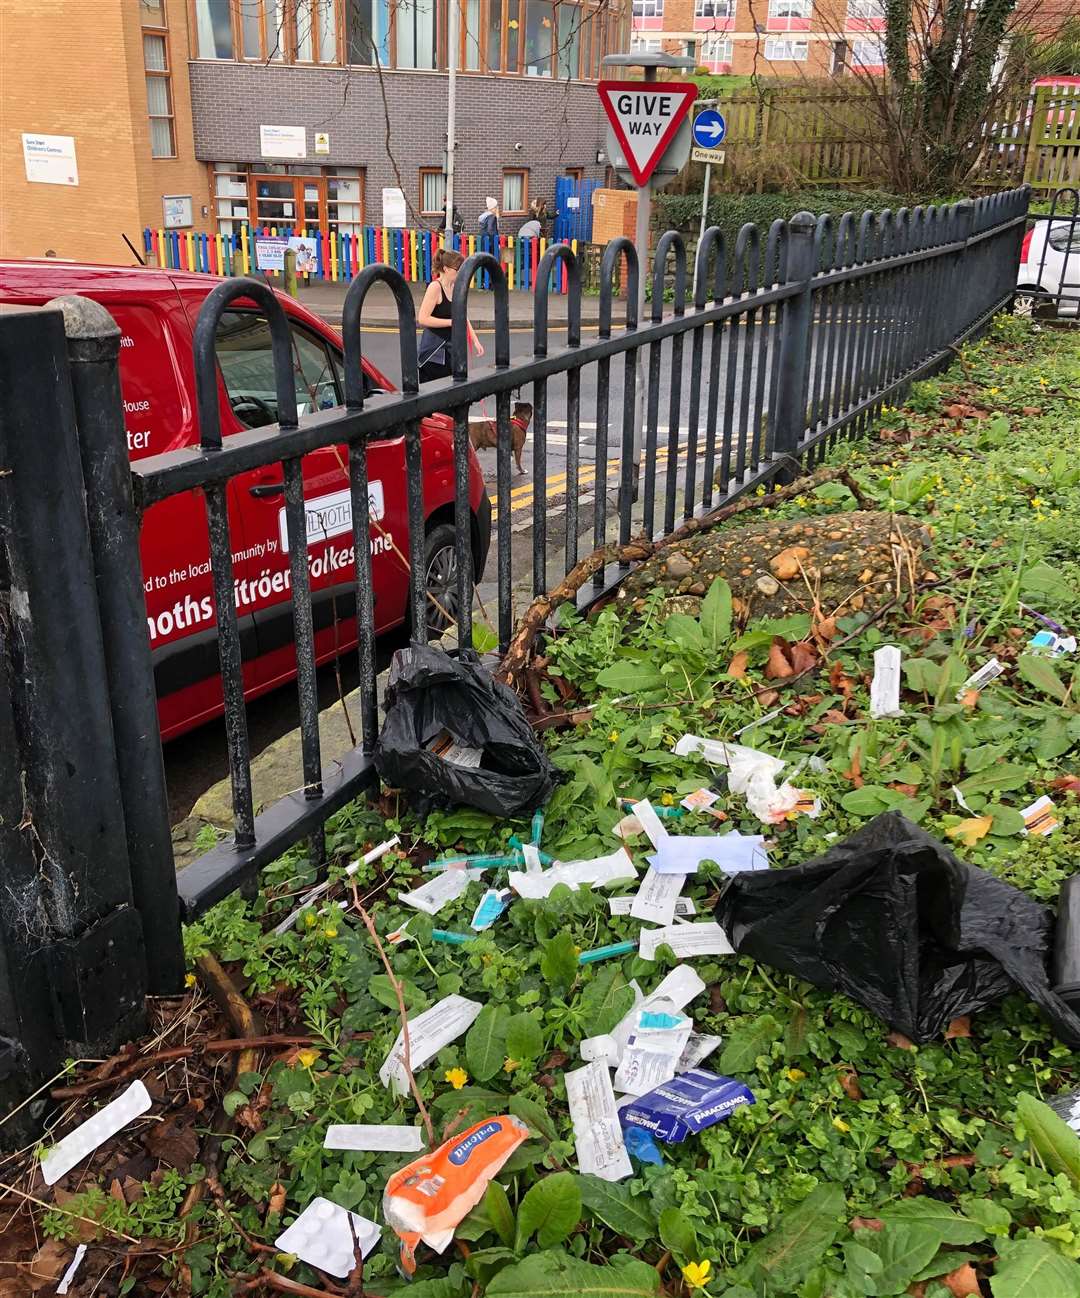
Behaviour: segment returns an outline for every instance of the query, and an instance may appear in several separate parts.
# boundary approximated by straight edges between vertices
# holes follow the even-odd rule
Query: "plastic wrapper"
[[[456,1227],[484,1195],[487,1186],[514,1151],[528,1138],[528,1127],[514,1116],[502,1116],[481,1121],[393,1174],[386,1184],[383,1203],[384,1219],[401,1240],[400,1258],[403,1271],[411,1277],[416,1270],[415,1249],[421,1241],[440,1254],[452,1240]]]
[[[555,772],[524,714],[519,698],[490,674],[473,651],[463,650],[456,658],[432,646],[414,644],[394,655],[385,700],[386,717],[374,752],[375,767],[386,784],[405,790],[419,815],[435,807],[472,806],[502,818],[532,810],[552,793]],[[462,752],[481,754],[475,764],[466,765],[454,758]]]
[[[886,812],[817,859],[782,870],[738,874],[727,881],[714,914],[738,952],[802,978],[819,987],[844,993],[917,1043],[935,1039],[953,1018],[978,1011],[1019,989],[1040,1007],[1063,1043],[1080,1047],[1080,1019],[1050,987],[1047,966],[1055,922],[1051,910],[985,871],[960,861],[945,845],[895,812]]]

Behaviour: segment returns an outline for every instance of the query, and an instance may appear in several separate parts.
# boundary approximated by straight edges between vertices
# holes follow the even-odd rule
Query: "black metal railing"
[[[352,283],[343,308],[344,406],[298,417],[288,320],[279,300],[263,283],[247,279],[223,281],[205,299],[194,337],[200,444],[134,462],[128,474],[115,336],[54,414],[58,436],[81,450],[83,481],[68,487],[68,521],[89,514],[91,525],[60,567],[66,587],[59,595],[47,527],[27,506],[47,465],[31,446],[43,406],[18,369],[25,338],[0,314],[0,577],[9,574],[13,604],[28,579],[36,639],[17,620],[0,625],[5,659],[18,658],[10,708],[22,740],[0,756],[0,807],[15,806],[34,825],[67,815],[51,775],[57,752],[29,732],[53,722],[19,681],[56,675],[42,636],[59,635],[60,604],[75,590],[85,633],[86,689],[109,701],[113,716],[73,714],[66,742],[79,744],[78,719],[99,747],[77,767],[88,773],[110,745],[113,759],[101,773],[120,787],[125,826],[109,824],[115,872],[126,881],[102,912],[141,915],[149,990],[174,991],[180,965],[179,926],[138,554],[139,522],[152,505],[196,488],[205,500],[234,817],[234,834],[181,872],[178,882],[182,914],[194,918],[305,837],[317,868],[324,864],[327,819],[376,780],[371,755],[379,731],[367,452],[382,439],[402,437],[407,495],[409,620],[414,638],[428,634],[429,600],[424,569],[423,419],[439,412],[453,417],[455,613],[458,645],[472,644],[474,589],[489,540],[470,505],[469,408],[494,399],[497,635],[504,647],[512,632],[514,590],[546,591],[554,563],[568,572],[585,547],[672,531],[679,520],[707,513],[749,489],[792,474],[842,436],[857,434],[915,379],[941,366],[1012,299],[1029,197],[1023,188],[945,207],[832,218],[801,213],[765,233],[746,225],[736,239],[729,275],[722,233],[709,229],[697,247],[693,299],[688,301],[687,248],[675,232],[660,237],[651,266],[648,319],[638,319],[639,258],[631,242],[618,238],[604,251],[596,337],[581,336],[581,269],[567,246],[549,248],[537,277],[532,356],[512,361],[507,285],[497,260],[480,252],[461,266],[453,295],[452,378],[419,386],[413,298],[400,274],[382,265],[365,268]],[[227,493],[236,475],[281,464],[301,731],[301,776],[297,791],[255,815]],[[324,771],[319,739],[315,646],[302,463],[306,454],[345,446],[352,511],[362,742]],[[256,305],[270,322],[279,422],[221,437],[216,341],[222,314],[240,298]],[[376,283],[393,292],[399,319],[400,392],[364,395],[362,311]],[[531,544],[517,541],[511,490],[511,396],[530,387],[533,406]],[[470,373],[466,329],[470,288],[479,275],[489,277],[495,294],[494,364]],[[565,425],[564,545],[552,555],[548,486],[553,424]],[[548,273],[561,261],[568,270],[566,337],[553,344],[548,327]],[[582,379],[591,368],[596,377],[594,438],[583,442]],[[16,831],[20,876],[32,890],[40,850]],[[49,849],[62,876],[69,856],[85,874],[86,844],[68,849],[59,840]],[[27,945],[17,919],[1,918],[5,950]],[[586,588],[593,600],[626,572],[613,564]],[[56,325],[33,326],[42,356],[56,346]],[[78,364],[80,342],[59,335],[68,352],[53,367]],[[86,561],[96,573],[96,598],[83,610]],[[614,322],[616,280],[628,290],[622,320]],[[63,921],[75,934],[89,922],[77,909]],[[0,688],[0,734],[10,704]],[[0,848],[11,833],[10,816],[0,824]]]
[[[1026,244],[1017,281],[1016,311],[1048,320],[1066,320],[1075,323],[1080,317],[1080,188],[1055,190],[1046,213],[1029,214],[1030,238]]]

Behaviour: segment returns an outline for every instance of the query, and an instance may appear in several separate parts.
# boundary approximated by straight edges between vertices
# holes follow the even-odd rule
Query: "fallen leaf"
[[[972,709],[976,706],[980,696],[980,691],[976,689],[969,689],[962,692],[959,698],[961,705],[968,709]]]
[[[993,817],[988,815],[967,818],[946,831],[947,836],[961,840],[967,847],[972,847],[991,830]]]
[[[858,1101],[864,1098],[859,1082],[857,1073],[851,1068],[839,1070],[838,1077],[840,1085],[846,1096],[850,1099]]]
[[[37,1251],[28,1265],[28,1276],[30,1287],[34,1292],[56,1283],[72,1259],[75,1244],[49,1238]]]
[[[1042,415],[1042,408],[1031,406],[1024,406],[1020,408],[1022,414],[1029,417]]]
[[[169,1166],[186,1171],[196,1159],[199,1148],[199,1139],[189,1115],[181,1111],[152,1126],[147,1132],[143,1142],[148,1153]]]
[[[1049,781],[1049,788],[1056,791],[1072,794],[1080,796],[1080,777],[1073,775],[1065,775]]]
[[[970,1016],[965,1015],[956,1018],[950,1022],[945,1031],[944,1040],[960,1039],[972,1037]]]
[[[897,1031],[893,1031],[888,1034],[885,1039],[887,1044],[896,1048],[907,1050],[915,1050],[916,1048],[913,1042],[905,1035]]]
[[[796,674],[801,674],[810,670],[817,664],[818,656],[813,646],[803,642],[798,642],[790,647],[790,660]]]
[[[791,546],[781,551],[769,561],[769,566],[774,576],[781,580],[790,580],[798,577],[804,565],[804,561],[810,557],[810,552],[806,546]]]
[[[268,1204],[268,1213],[275,1214],[281,1215],[284,1211],[287,1197],[287,1191],[285,1186],[280,1182],[275,1182],[270,1188]]]
[[[913,798],[917,796],[919,786],[908,783],[896,782],[888,785],[887,787],[892,790],[901,793],[906,797]]]
[[[849,766],[846,770],[842,772],[842,777],[848,779],[852,783],[855,788],[861,788],[864,782],[861,773],[861,746],[857,744],[854,749]]]
[[[771,706],[779,699],[779,692],[773,689],[767,689],[757,693],[755,697],[761,706],[767,708]]]
[[[273,1092],[273,1086],[271,1082],[264,1082],[261,1086],[254,1099],[236,1111],[235,1118],[237,1125],[246,1129],[253,1134],[260,1132],[264,1125],[264,1115],[270,1104]]]
[[[837,629],[837,622],[834,616],[816,621],[812,628],[812,634],[814,638],[824,641],[829,641],[835,636]]]
[[[733,657],[728,667],[727,672],[730,677],[738,679],[746,676],[748,661],[748,653],[745,651],[739,651]]]
[[[830,709],[822,714],[822,721],[831,724],[847,724],[849,719],[840,709]]]
[[[727,1012],[727,1003],[722,991],[720,984],[713,984],[709,989],[710,1014],[723,1014]]]
[[[883,1231],[883,1223],[880,1219],[872,1218],[866,1218],[857,1216],[851,1220],[850,1225],[852,1230],[865,1229],[876,1231]]]
[[[845,672],[842,665],[838,660],[834,660],[830,668],[829,677],[829,685],[834,692],[841,694],[845,700],[849,699],[853,692],[855,683],[852,677]]]
[[[953,1298],[977,1298],[981,1293],[978,1277],[971,1263],[967,1262],[943,1277],[941,1281],[949,1291]]]
[[[795,669],[788,657],[788,646],[782,637],[775,637],[771,646],[764,674],[767,679],[781,679],[789,677],[795,674]]]
[[[557,1049],[552,1051],[542,1065],[545,1070],[558,1069],[563,1068],[570,1058],[568,1054],[561,1050]]]
[[[906,1292],[909,1298],[925,1298],[927,1283],[922,1281],[917,1282],[913,1281],[909,1286]]]

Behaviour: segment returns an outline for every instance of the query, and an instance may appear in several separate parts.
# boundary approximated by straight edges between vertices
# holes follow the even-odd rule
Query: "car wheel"
[[[451,523],[442,522],[430,529],[426,535],[424,552],[425,582],[427,594],[427,624],[429,638],[437,638],[456,622],[458,610],[457,575],[457,562],[455,550],[455,528]]]
[[[1013,315],[1021,317],[1035,319],[1043,319],[1054,318],[1056,314],[1054,299],[1044,290],[1034,286],[1019,286],[1013,304]]]

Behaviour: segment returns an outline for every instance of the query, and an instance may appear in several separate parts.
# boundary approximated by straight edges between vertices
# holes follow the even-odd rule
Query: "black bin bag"
[[[1080,1019],[1050,987],[1047,969],[1055,922],[1051,910],[985,871],[960,861],[946,846],[896,812],[886,812],[817,859],[786,869],[740,873],[728,880],[714,913],[736,950],[823,988],[842,992],[917,1043],[937,1038],[952,1019],[978,1010],[1019,989],[1042,1009],[1058,1037],[1071,1047],[1080,1047]]]
[[[516,693],[495,679],[470,649],[453,657],[433,646],[414,644],[394,654],[385,699],[385,719],[374,753],[375,765],[384,783],[408,791],[411,805],[422,815],[434,807],[471,806],[503,818],[531,811],[547,799],[555,784],[554,770],[526,718]]]

